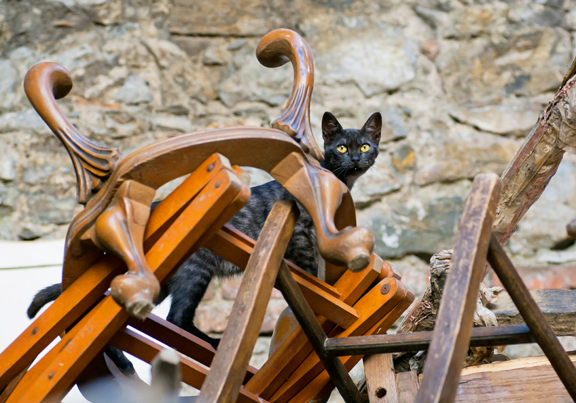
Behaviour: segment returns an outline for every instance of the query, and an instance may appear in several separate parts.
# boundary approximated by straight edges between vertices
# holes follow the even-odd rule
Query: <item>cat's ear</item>
[[[322,123],[322,133],[323,139],[325,143],[330,143],[333,138],[337,135],[341,133],[343,129],[336,117],[329,112],[325,112],[323,116]]]
[[[380,113],[376,112],[371,115],[366,122],[362,128],[362,131],[369,135],[375,144],[379,143],[381,135],[382,123],[382,117]]]

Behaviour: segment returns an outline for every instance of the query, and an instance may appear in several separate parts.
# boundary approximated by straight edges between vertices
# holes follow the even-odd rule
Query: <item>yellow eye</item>
[[[344,153],[348,151],[347,147],[343,145],[339,145],[337,148],[337,149],[340,153]]]
[[[370,145],[366,144],[363,144],[361,147],[361,151],[363,152],[367,152],[370,148]]]

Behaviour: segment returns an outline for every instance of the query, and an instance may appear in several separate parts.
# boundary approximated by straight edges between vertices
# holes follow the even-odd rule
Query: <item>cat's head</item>
[[[323,167],[331,171],[343,182],[351,189],[355,181],[373,165],[379,153],[379,143],[381,135],[382,119],[381,114],[377,112],[371,115],[361,129],[343,129],[337,119],[330,112],[325,112],[322,121],[322,131],[324,143],[325,159],[322,163]]]

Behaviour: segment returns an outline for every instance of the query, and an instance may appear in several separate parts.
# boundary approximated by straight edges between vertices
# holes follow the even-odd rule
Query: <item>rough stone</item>
[[[50,129],[34,110],[30,108],[17,112],[10,112],[0,115],[0,132],[25,131],[30,131],[36,133],[51,133]]]
[[[12,181],[16,179],[16,166],[17,160],[19,156],[12,142],[8,141],[1,136],[0,137],[0,181]]]
[[[480,132],[463,125],[454,125],[448,133],[434,133],[428,139],[424,139],[418,146],[418,168],[413,181],[419,185],[426,185],[434,182],[449,181],[465,178],[471,178],[481,172],[492,172],[501,173],[512,159],[516,151],[520,147],[520,142],[491,134]]]
[[[53,196],[45,194],[30,194],[28,197],[28,205],[30,212],[30,218],[33,223],[42,224],[68,224],[74,216],[74,209],[77,204],[75,198],[66,198],[61,200]]]
[[[365,174],[358,179],[352,189],[352,196],[357,206],[362,206],[381,199],[382,196],[397,190],[401,188],[404,182],[402,177],[399,172],[394,169],[391,162],[390,157],[387,153],[381,152],[376,160],[375,165]]]
[[[150,102],[152,99],[152,94],[146,82],[142,78],[138,76],[133,75],[128,77],[121,88],[116,94],[114,98],[119,101],[129,104],[137,104],[145,102]]]
[[[469,182],[464,181],[447,186],[436,185],[430,188],[425,188],[406,195],[397,195],[385,198],[380,202],[369,207],[358,214],[359,223],[369,228],[375,236],[375,252],[385,258],[396,258],[411,254],[431,255],[437,251],[453,247],[453,243],[469,186]]]

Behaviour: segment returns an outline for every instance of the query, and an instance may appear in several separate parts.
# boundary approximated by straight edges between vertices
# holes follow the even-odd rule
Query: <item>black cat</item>
[[[167,320],[217,347],[219,340],[209,337],[194,326],[193,321],[196,309],[213,277],[227,277],[241,273],[241,269],[202,247],[191,256],[161,290],[160,302],[168,295],[172,295],[172,301]],[[326,159],[321,163],[322,167],[332,172],[351,189],[355,181],[373,165],[379,153],[378,145],[380,140],[382,119],[380,113],[372,114],[361,129],[343,129],[337,119],[328,111],[323,115],[322,129]],[[257,239],[265,221],[275,202],[279,200],[294,200],[293,196],[275,180],[251,189],[251,196],[248,203],[228,223],[253,239]],[[310,216],[297,201],[301,213],[284,256],[301,268],[316,276],[321,259],[317,247],[315,228]],[[42,306],[55,299],[60,293],[60,285],[56,284],[41,291],[36,295],[28,310],[28,317],[33,318]],[[117,355],[116,351],[110,355]]]

